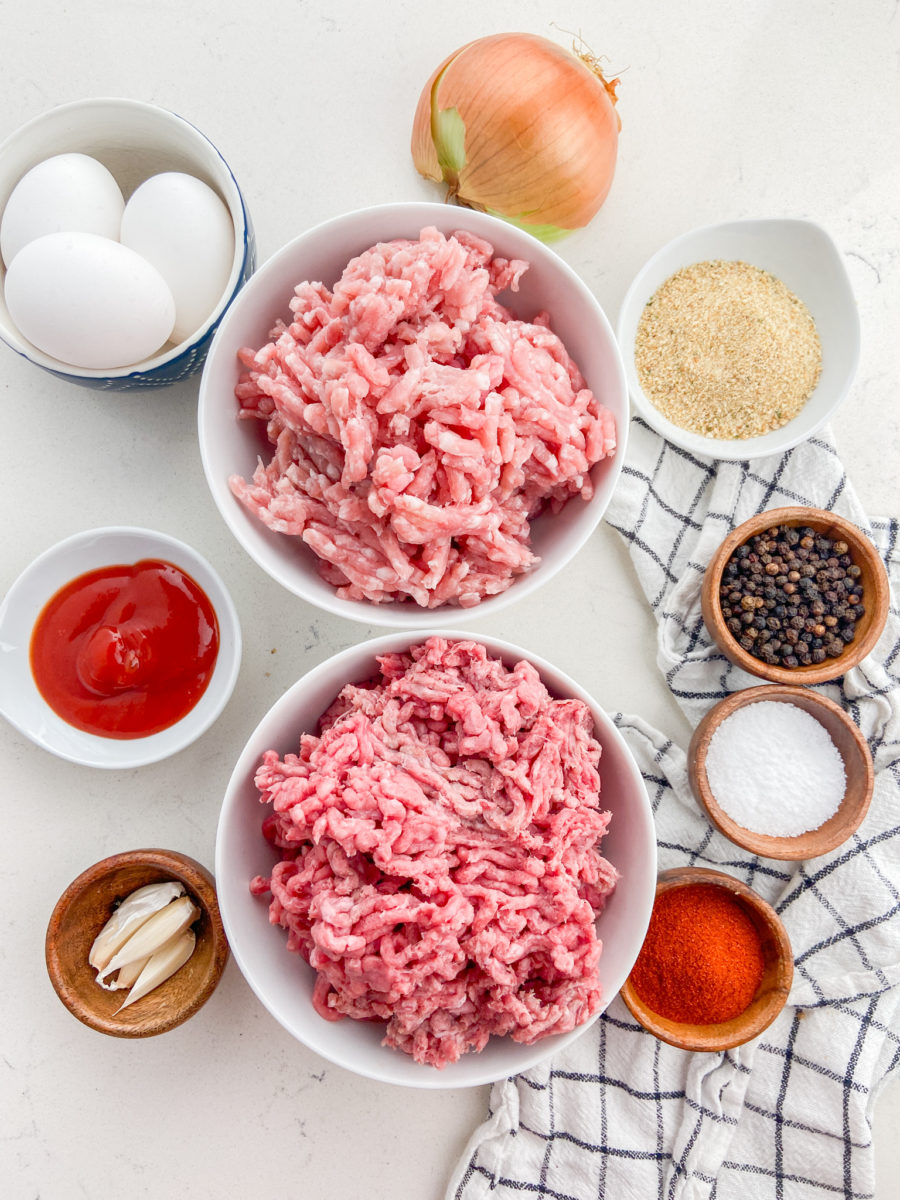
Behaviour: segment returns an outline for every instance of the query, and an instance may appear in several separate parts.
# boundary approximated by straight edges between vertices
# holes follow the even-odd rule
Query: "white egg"
[[[113,176],[100,162],[84,154],[67,153],[44,160],[26,173],[12,191],[0,218],[0,253],[6,266],[10,266],[15,256],[27,243],[47,234],[62,231],[92,233],[118,240],[124,204],[123,196]]]
[[[176,315],[173,340],[177,343],[191,336],[206,322],[222,296],[230,275],[234,256],[234,227],[229,211],[216,193],[199,179],[182,173],[172,172],[153,176],[140,185],[127,202],[122,219],[120,241],[152,263],[166,280],[175,299]]]
[[[47,355],[77,367],[108,370],[131,365],[153,355],[168,339],[174,323],[175,306],[171,291],[159,272],[138,254],[117,242],[92,233],[62,232],[42,236],[26,245],[14,258],[5,277],[5,300],[12,320],[22,335]]]

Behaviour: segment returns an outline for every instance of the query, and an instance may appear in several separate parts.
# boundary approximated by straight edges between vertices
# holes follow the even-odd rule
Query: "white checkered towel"
[[[842,679],[819,689],[845,706],[868,738],[876,766],[875,795],[867,819],[852,840],[827,856],[797,864],[754,858],[714,831],[690,795],[683,749],[633,716],[616,718],[644,774],[655,813],[661,868],[688,863],[718,867],[746,881],[773,904],[785,922],[795,954],[795,976],[789,1003],[777,1021],[755,1041],[726,1053],[688,1054],[661,1043],[636,1025],[619,997],[585,1034],[549,1063],[492,1088],[489,1118],[474,1134],[447,1192],[448,1200],[502,1200],[527,1194],[563,1200],[785,1200],[860,1199],[874,1195],[870,1116],[878,1087],[900,1058],[900,812],[900,701],[897,690],[900,617],[894,602],[886,631],[872,656]],[[818,436],[783,456],[749,463],[715,463],[680,451],[635,418],[623,477],[607,517],[627,541],[644,591],[658,620],[658,662],[674,695],[694,724],[724,694],[760,682],[732,666],[714,650],[702,624],[698,595],[704,566],[726,533],[758,510],[800,503],[841,512],[867,531],[885,555],[895,597],[900,594],[899,523],[866,520],[828,436]],[[878,1194],[884,1200],[900,1185],[884,1180]]]

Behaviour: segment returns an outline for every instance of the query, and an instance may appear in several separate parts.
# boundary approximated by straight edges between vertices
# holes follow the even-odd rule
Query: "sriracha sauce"
[[[218,622],[212,604],[198,584],[177,566],[163,560],[145,559],[130,565],[112,565],[88,572],[67,583],[46,603],[33,628],[30,650],[32,675],[44,700],[68,724],[92,734],[117,739],[141,738],[168,728],[187,714],[203,695],[214,670],[219,644]]]

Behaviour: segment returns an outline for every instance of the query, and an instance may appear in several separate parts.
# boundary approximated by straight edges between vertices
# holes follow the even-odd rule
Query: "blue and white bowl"
[[[256,246],[250,218],[241,191],[225,159],[205,135],[180,116],[145,102],[118,98],[94,98],[62,105],[43,113],[17,130],[0,147],[0,213],[20,178],[36,164],[56,154],[75,152],[87,154],[101,161],[116,178],[126,199],[149,176],[166,171],[181,171],[201,179],[221,197],[230,212],[235,228],[235,251],[228,282],[216,306],[202,326],[181,344],[168,344],[153,357],[126,367],[110,370],[76,368],[42,353],[20,334],[10,318],[0,290],[0,339],[23,357],[65,381],[93,389],[123,391],[166,386],[193,375],[202,368],[212,337],[229,305],[256,268]],[[6,274],[0,262],[0,285]]]

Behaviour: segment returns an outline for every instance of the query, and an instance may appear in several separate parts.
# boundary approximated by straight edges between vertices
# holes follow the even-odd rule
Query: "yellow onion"
[[[436,69],[422,91],[415,115],[411,147],[415,166],[424,177],[447,183],[449,200],[508,219],[546,241],[588,224],[606,198],[614,173],[620,122],[615,108],[617,79],[607,82],[593,56],[578,56],[541,37],[528,34],[501,34],[478,39],[458,49]]]

